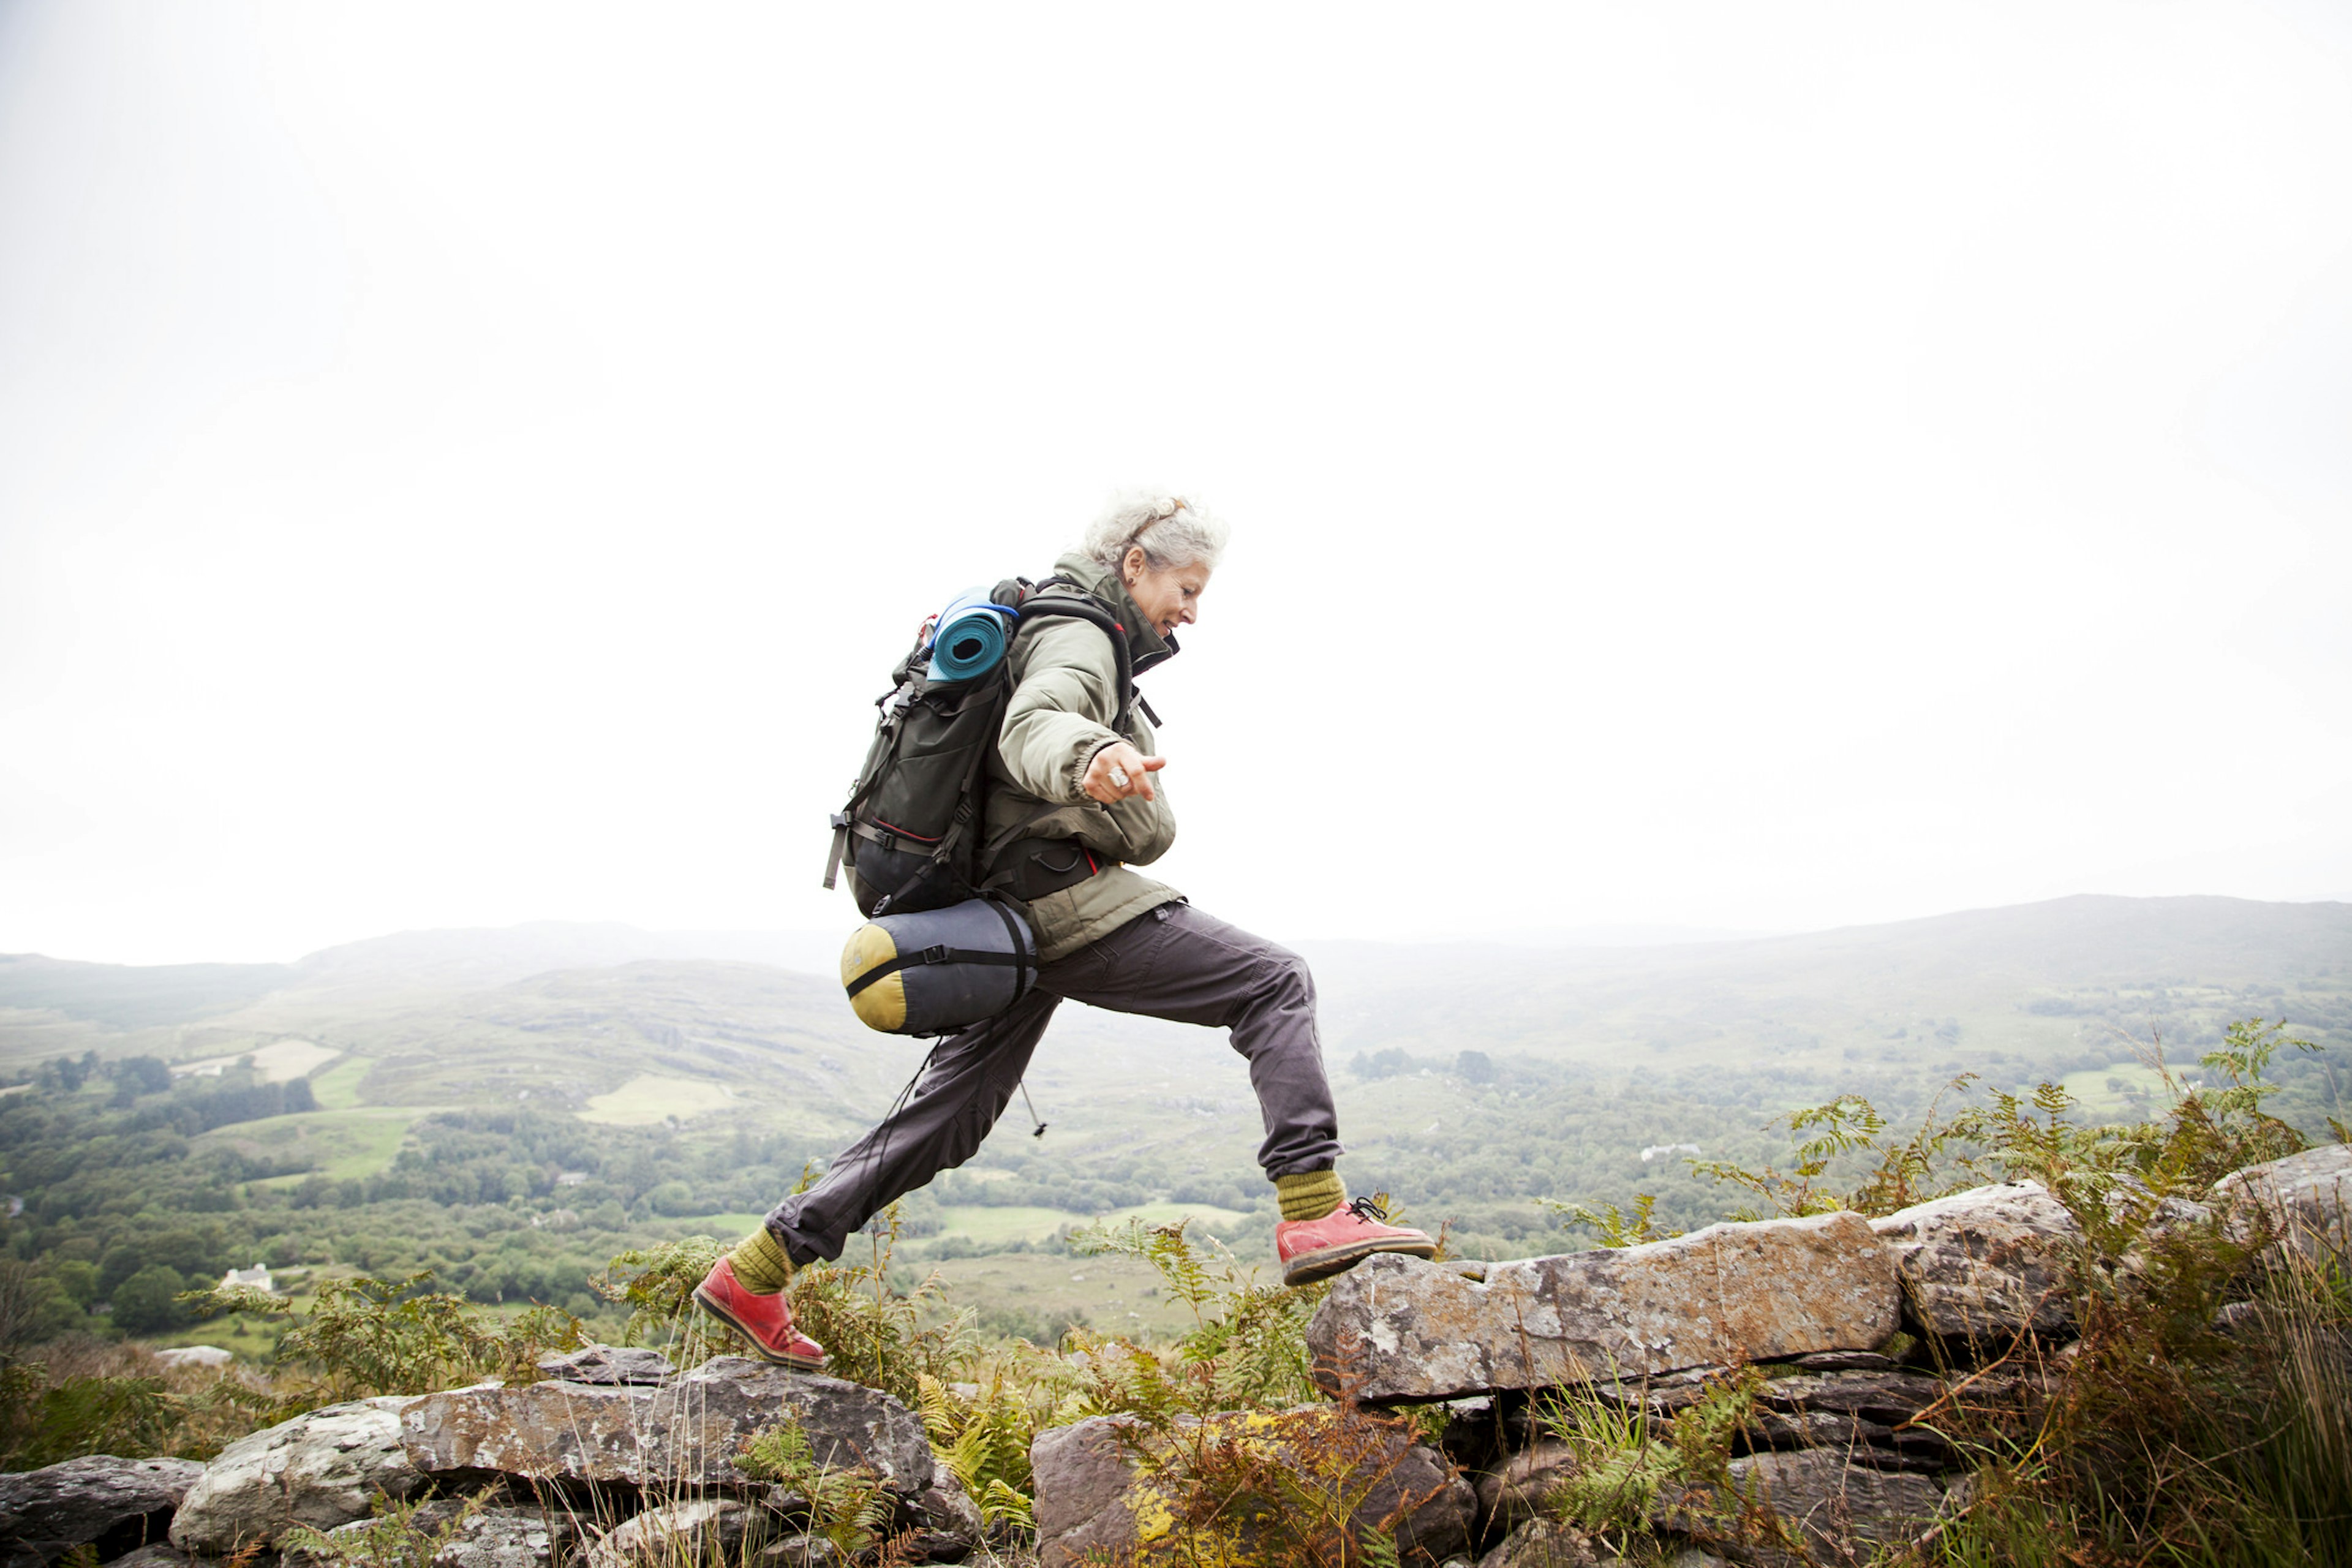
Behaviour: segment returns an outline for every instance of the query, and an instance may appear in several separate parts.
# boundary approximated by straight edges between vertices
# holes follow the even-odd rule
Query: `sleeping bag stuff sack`
[[[855,1011],[866,1026],[887,1033],[924,1036],[950,1033],[1003,1012],[1026,993],[1036,974],[1034,939],[1025,920],[1002,900],[982,896],[933,910],[883,916],[862,926],[850,937],[842,956],[842,980]]]

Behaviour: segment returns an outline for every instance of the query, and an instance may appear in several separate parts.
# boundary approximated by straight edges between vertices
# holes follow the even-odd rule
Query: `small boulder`
[[[1394,1255],[1374,1257],[1337,1279],[1310,1325],[1308,1342],[1324,1388],[1361,1401],[1432,1400],[1491,1391],[1638,1377],[1685,1368],[1835,1350],[1876,1350],[1895,1331],[1899,1304],[1893,1253],[1858,1214],[1717,1226],[1648,1245],[1487,1265],[1479,1283],[1442,1266]]]
[[[204,1470],[202,1464],[179,1458],[131,1459],[95,1454],[26,1472],[0,1475],[0,1547],[6,1568],[39,1568],[87,1545],[104,1562],[163,1539],[174,1511]]]
[[[932,1561],[959,1561],[982,1543],[986,1529],[978,1507],[952,1478],[945,1478],[914,1499],[908,1527],[913,1531],[908,1548],[918,1555]]]
[[[2234,1172],[2214,1187],[2213,1203],[2225,1212],[2230,1235],[2243,1242],[2268,1237],[2285,1247],[2315,1258],[2329,1256],[2352,1262],[2352,1146],[2337,1142]]]
[[[104,1563],[103,1568],[214,1568],[213,1560],[190,1556],[164,1542],[145,1545]]]
[[[1622,1560],[1606,1549],[1595,1538],[1571,1525],[1547,1518],[1528,1520],[1513,1528],[1504,1540],[1478,1560],[1478,1568],[1598,1568]]]
[[[241,1438],[213,1459],[183,1500],[168,1536],[180,1550],[201,1555],[227,1556],[250,1548],[272,1546],[287,1529],[298,1524],[325,1531],[369,1515],[375,1497],[404,1498],[422,1485],[422,1477],[409,1462],[402,1443],[401,1412],[415,1402],[410,1397],[388,1396],[325,1407]]]
[[[2072,1267],[2083,1233],[2071,1214],[2041,1184],[2030,1181],[1990,1185],[1915,1205],[1871,1224],[1895,1253],[1908,1321],[1921,1334],[1955,1341],[2003,1341],[2028,1328],[2036,1333],[2052,1334],[2073,1326]]]
[[[761,1568],[838,1568],[842,1555],[832,1542],[822,1535],[794,1532],[784,1535],[761,1548],[754,1560]]]
[[[1659,1497],[1652,1521],[1767,1568],[1800,1563],[1857,1564],[1871,1560],[1877,1550],[1914,1540],[1932,1523],[1945,1501],[1944,1485],[1926,1475],[1864,1467],[1834,1448],[1752,1454],[1729,1461],[1730,1495],[1686,1487],[1670,1488]],[[1759,1504],[1776,1517],[1786,1541],[1759,1540],[1746,1507]],[[1782,1548],[1800,1547],[1803,1556]]]
[[[1481,1476],[1475,1483],[1478,1514],[1487,1531],[1510,1527],[1545,1513],[1548,1498],[1578,1468],[1573,1451],[1566,1443],[1547,1438],[1512,1456],[1497,1469]]]
[[[1134,1448],[1147,1428],[1139,1418],[1108,1415],[1039,1432],[1031,1444],[1033,1490],[1041,1568],[1059,1568],[1135,1542],[1141,1531],[1129,1493],[1137,1479]]]
[[[588,1548],[584,1568],[634,1568],[637,1565],[732,1561],[739,1557],[747,1537],[764,1515],[733,1499],[704,1498],[678,1501],[646,1510],[618,1524]]]
[[[601,1385],[660,1385],[675,1374],[675,1369],[667,1357],[653,1349],[593,1344],[573,1352],[542,1357],[537,1363],[538,1370],[551,1380]]]
[[[509,1507],[484,1507],[462,1499],[433,1499],[419,1504],[408,1514],[404,1528],[411,1535],[441,1540],[431,1558],[432,1568],[544,1568],[566,1553],[576,1531],[575,1521],[566,1511]],[[371,1532],[384,1528],[384,1520],[362,1520],[324,1533],[329,1541],[352,1547],[362,1546]],[[286,1550],[281,1560],[284,1568],[305,1568],[322,1560],[318,1554]]]
[[[1346,1525],[1352,1534],[1374,1528],[1389,1530],[1402,1561],[1435,1564],[1467,1549],[1474,1518],[1475,1495],[1436,1450],[1416,1443],[1400,1425],[1339,1406],[1315,1405],[1274,1415],[1240,1413],[1178,1422],[1170,1431],[1154,1432],[1129,1415],[1096,1417],[1038,1434],[1031,1449],[1040,1568],[1065,1568],[1097,1554],[1118,1560],[1181,1529],[1184,1499],[1171,1494],[1171,1470],[1180,1470],[1195,1456],[1299,1470],[1344,1466],[1350,1478],[1369,1478]]]

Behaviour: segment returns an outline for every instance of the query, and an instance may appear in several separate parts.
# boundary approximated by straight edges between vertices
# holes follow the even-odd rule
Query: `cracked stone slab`
[[[935,1482],[935,1461],[919,1420],[898,1401],[877,1390],[829,1377],[788,1372],[740,1357],[720,1357],[657,1387],[548,1381],[517,1387],[488,1384],[423,1396],[405,1410],[402,1432],[409,1462],[428,1476],[499,1474],[536,1479],[761,1491],[734,1464],[745,1443],[759,1432],[791,1421],[806,1432],[816,1462],[831,1468],[866,1467],[901,1499],[913,1500]]]
[[[1648,1376],[1688,1368],[1843,1350],[1875,1351],[1895,1333],[1900,1312],[1895,1252],[1858,1214],[1715,1226],[1664,1242],[1489,1265],[1481,1283],[1440,1266],[1394,1255],[1374,1257],[1336,1280],[1308,1330],[1318,1381],[1327,1390],[1370,1402],[1433,1400],[1494,1391]]]

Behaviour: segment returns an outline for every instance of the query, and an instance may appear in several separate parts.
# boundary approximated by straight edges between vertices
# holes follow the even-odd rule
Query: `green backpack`
[[[892,671],[892,689],[877,700],[877,729],[848,802],[830,817],[834,834],[823,885],[831,890],[843,866],[848,867],[854,900],[867,918],[940,909],[981,895],[987,870],[980,862],[985,766],[996,745],[1013,687],[1008,647],[1019,623],[1047,616],[1085,620],[1101,628],[1115,648],[1119,705],[1113,729],[1124,734],[1136,697],[1131,653],[1124,631],[1108,610],[1072,578],[1050,577],[1037,584],[1013,577],[955,601],[1004,617],[1003,650],[983,668],[949,679],[939,671],[948,628],[938,616],[926,623],[913,647]]]

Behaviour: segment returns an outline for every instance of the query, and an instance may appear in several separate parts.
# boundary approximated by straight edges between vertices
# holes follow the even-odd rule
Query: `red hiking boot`
[[[1422,1230],[1386,1226],[1386,1212],[1373,1198],[1357,1198],[1319,1220],[1278,1222],[1275,1234],[1286,1286],[1297,1286],[1339,1273],[1374,1253],[1396,1252],[1425,1258],[1433,1258],[1436,1244]]]
[[[804,1371],[821,1370],[826,1358],[822,1345],[793,1329],[792,1314],[784,1292],[764,1295],[751,1293],[736,1279],[730,1258],[722,1256],[693,1294],[701,1308],[748,1338],[756,1354],[769,1363]]]

